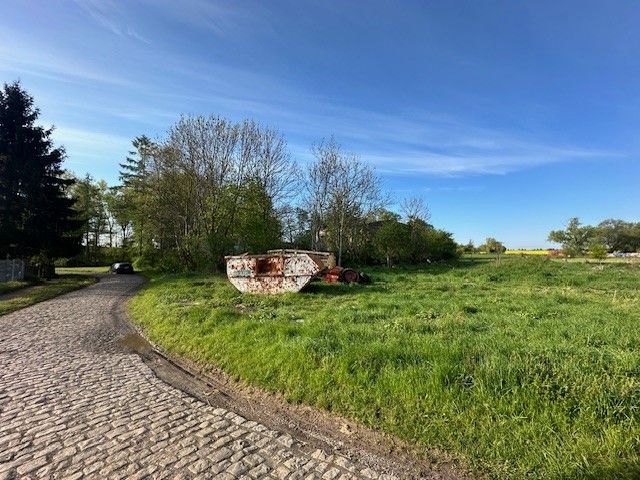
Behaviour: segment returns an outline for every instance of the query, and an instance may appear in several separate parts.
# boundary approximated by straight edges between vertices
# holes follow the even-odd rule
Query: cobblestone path
[[[115,321],[114,313],[142,281],[136,276],[108,276],[94,286],[0,317],[0,479],[25,478],[220,478],[338,479],[355,478],[393,478],[354,465],[346,458],[318,450],[308,454],[300,450],[297,440],[220,408],[213,408],[160,381],[137,355],[120,347],[119,340],[131,330]]]

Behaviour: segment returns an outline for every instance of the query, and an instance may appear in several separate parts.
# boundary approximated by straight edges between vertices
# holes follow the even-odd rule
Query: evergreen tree
[[[142,256],[145,246],[150,242],[149,229],[149,212],[150,206],[148,178],[150,166],[154,152],[158,148],[147,136],[143,135],[134,139],[132,143],[134,150],[130,151],[124,162],[120,164],[120,178],[122,185],[118,187],[120,195],[120,217],[126,217],[127,224],[132,224],[137,253]]]
[[[74,255],[79,246],[79,237],[74,233],[79,224],[74,220],[73,201],[66,193],[73,180],[63,177],[62,163],[65,153],[63,147],[54,148],[51,138],[52,129],[35,125],[40,112],[34,105],[33,99],[17,82],[5,85],[0,92],[0,257],[10,256],[21,257],[39,257],[39,264],[50,267],[53,257]],[[51,268],[43,268],[42,273],[47,276],[51,273]]]

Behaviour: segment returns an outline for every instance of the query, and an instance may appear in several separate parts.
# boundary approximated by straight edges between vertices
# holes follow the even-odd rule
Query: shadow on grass
[[[376,286],[376,284],[364,285],[357,285],[359,284],[349,285],[336,283],[332,284],[324,283],[321,281],[314,281],[305,287],[300,293],[321,296],[331,297],[347,295],[365,295],[383,291],[383,289],[380,285]]]

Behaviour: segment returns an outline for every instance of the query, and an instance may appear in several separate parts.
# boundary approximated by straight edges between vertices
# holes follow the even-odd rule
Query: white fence
[[[0,260],[0,282],[15,281],[19,281],[24,279],[25,271],[25,264],[24,260],[18,259],[10,259],[6,260]]]

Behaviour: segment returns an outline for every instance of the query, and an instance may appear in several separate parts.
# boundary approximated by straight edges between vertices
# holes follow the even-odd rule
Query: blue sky
[[[181,114],[218,114],[234,119],[250,117],[283,131],[295,160],[308,162],[310,143],[333,134],[344,147],[374,165],[395,199],[419,195],[430,205],[433,224],[452,232],[460,243],[495,236],[511,248],[547,247],[547,231],[561,227],[573,215],[590,224],[611,217],[638,221],[640,200],[640,2],[630,1],[499,1],[340,2],[336,1],[234,2],[152,0],[28,1],[0,0],[0,81],[20,79],[42,110],[42,122],[56,125],[55,139],[68,150],[67,168],[116,183],[118,164],[125,156],[132,138],[143,133],[158,139]]]

